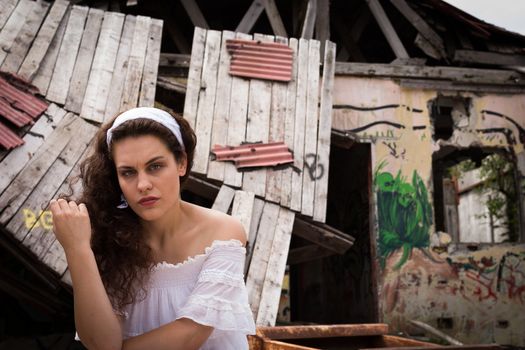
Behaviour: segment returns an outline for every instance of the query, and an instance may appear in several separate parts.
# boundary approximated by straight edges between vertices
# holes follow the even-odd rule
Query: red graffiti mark
[[[469,271],[466,273],[466,277],[478,283],[473,293],[474,295],[478,296],[479,301],[487,300],[491,298],[497,301],[498,297],[492,289],[492,280],[485,276],[478,273],[476,274]],[[481,280],[483,279],[488,280],[488,283]]]

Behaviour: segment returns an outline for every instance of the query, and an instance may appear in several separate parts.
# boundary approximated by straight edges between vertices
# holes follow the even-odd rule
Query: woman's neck
[[[187,221],[183,219],[187,216],[186,210],[186,206],[183,201],[179,200],[168,212],[159,219],[152,221],[142,221],[142,226],[150,241],[160,241],[160,242],[177,235],[184,231],[182,223]]]

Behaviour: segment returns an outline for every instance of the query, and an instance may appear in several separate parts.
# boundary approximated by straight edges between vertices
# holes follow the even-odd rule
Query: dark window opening
[[[440,150],[433,155],[434,208],[436,231],[438,236],[442,233],[449,235],[452,241],[470,244],[512,242],[520,241],[520,209],[516,162],[515,157],[510,153],[502,149],[492,148],[468,148],[460,149],[449,146],[442,146]]]
[[[435,142],[440,139],[445,140],[449,140],[452,136],[455,128],[460,128],[468,125],[470,112],[471,100],[468,98],[437,95],[438,97],[430,101],[431,122],[433,127],[433,138]]]
[[[370,145],[356,143],[346,148],[331,145],[328,198],[326,224],[355,237],[354,245],[342,255],[336,254],[323,257],[322,251],[317,259],[290,265],[290,286],[291,322],[327,324],[356,323],[372,323],[378,321],[376,275],[373,264],[374,259],[371,246],[370,219],[371,169]],[[304,240],[292,235],[291,250],[306,244]]]

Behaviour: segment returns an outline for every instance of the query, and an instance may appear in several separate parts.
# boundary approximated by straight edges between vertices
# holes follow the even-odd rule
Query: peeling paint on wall
[[[393,80],[337,76],[335,80],[333,121],[332,126],[358,141],[371,143],[374,176],[378,264],[382,266],[378,283],[380,306],[384,322],[388,322],[393,330],[411,330],[409,320],[414,319],[426,322],[467,343],[495,342],[525,347],[523,327],[525,323],[525,242],[475,245],[459,244],[448,232],[436,232],[434,218],[433,155],[445,154],[451,150],[478,147],[504,150],[514,155],[517,162],[521,184],[525,184],[525,95],[484,95],[456,92],[447,94],[429,90],[413,90],[400,87]],[[434,125],[431,119],[432,104],[439,96],[465,102],[463,107],[451,111],[452,131],[448,139],[434,139]]]

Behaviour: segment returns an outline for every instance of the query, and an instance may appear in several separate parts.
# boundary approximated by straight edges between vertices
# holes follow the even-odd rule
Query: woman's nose
[[[139,172],[137,187],[140,192],[143,192],[151,189],[152,186],[151,182],[148,177],[147,174],[142,173],[141,175]]]

